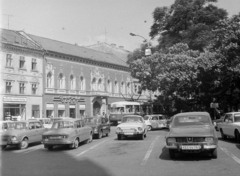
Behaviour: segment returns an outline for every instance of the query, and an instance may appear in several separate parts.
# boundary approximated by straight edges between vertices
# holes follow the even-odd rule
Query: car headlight
[[[122,129],[119,127],[117,127],[117,132],[122,132]]]
[[[167,143],[175,143],[176,141],[176,139],[174,138],[167,138]]]
[[[11,139],[12,141],[16,141],[17,139],[17,137],[16,136],[12,136]]]
[[[142,131],[144,129],[141,127],[136,128],[139,130],[137,131]]]
[[[207,142],[213,142],[214,140],[214,138],[212,137],[206,137],[205,140]]]

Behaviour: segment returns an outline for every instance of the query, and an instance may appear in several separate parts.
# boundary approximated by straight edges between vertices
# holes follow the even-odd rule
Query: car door
[[[224,122],[222,124],[222,129],[224,134],[229,135],[229,119],[231,116],[231,114],[226,114],[224,120]]]
[[[230,116],[229,117],[227,128],[227,131],[228,135],[234,137],[234,128],[233,124],[234,120],[234,114],[230,114],[232,115]]]
[[[85,125],[82,120],[79,120],[80,128],[79,129],[82,140],[83,141],[87,139],[88,139],[89,135],[88,133],[88,129]]]
[[[108,130],[107,131],[107,126],[105,118],[101,118],[101,122],[100,126],[101,130],[102,128],[103,134],[106,134]]]
[[[35,126],[36,130],[35,128],[36,132],[36,137],[35,135],[36,141],[41,141],[42,139],[42,135],[45,131],[46,133],[46,130],[41,122],[34,122]]]
[[[34,122],[29,122],[28,126],[28,130],[26,130],[26,134],[27,132],[26,136],[28,137],[29,141],[29,143],[34,142],[38,141],[37,140],[37,134],[35,124]]]

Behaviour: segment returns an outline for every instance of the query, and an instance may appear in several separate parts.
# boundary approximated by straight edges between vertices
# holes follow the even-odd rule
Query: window
[[[75,89],[75,79],[73,75],[71,75],[70,78],[70,88],[71,90]]]
[[[51,88],[52,86],[52,75],[50,71],[47,75],[47,88]]]
[[[125,86],[124,82],[121,82],[121,93],[125,94]]]
[[[98,82],[98,90],[101,91],[103,86],[102,85],[102,79],[99,79]]]
[[[118,83],[119,82],[115,81],[114,86],[114,93],[119,93],[119,90]]]
[[[127,84],[127,94],[131,94],[131,85],[129,81]]]
[[[96,78],[93,78],[92,83],[92,90],[96,90],[97,88],[96,82]]]
[[[36,118],[40,118],[40,106],[38,105],[32,105],[32,117]]]
[[[80,78],[80,90],[85,90],[85,80],[82,75]]]
[[[37,84],[35,83],[36,84],[32,84],[32,94],[35,95],[36,95],[37,89]]]
[[[19,92],[20,94],[24,94],[25,87],[25,83],[19,83]]]
[[[6,93],[11,93],[12,86],[12,82],[10,81],[6,81]]]
[[[39,122],[35,122],[35,125],[36,129],[41,128],[43,128],[42,124]]]
[[[108,80],[107,83],[107,90],[109,93],[112,92],[112,85],[110,80]]]
[[[58,80],[59,82],[59,87],[60,89],[64,89],[65,88],[65,84],[64,80],[65,82],[63,74],[61,73],[60,72]]]
[[[34,70],[37,70],[37,62],[35,58],[32,58],[32,68],[30,69]]]
[[[20,57],[19,68],[22,69],[24,68],[25,62],[25,58],[21,56]]]
[[[7,54],[6,57],[6,66],[8,67],[12,67],[12,59],[13,61],[12,56],[11,54]]]

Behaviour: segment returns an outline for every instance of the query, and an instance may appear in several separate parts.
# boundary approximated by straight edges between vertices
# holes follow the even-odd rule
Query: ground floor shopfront
[[[35,118],[42,118],[42,97],[24,96],[13,96],[1,95],[1,101],[2,99],[1,108],[1,115],[2,113],[0,120],[26,120],[34,117]]]

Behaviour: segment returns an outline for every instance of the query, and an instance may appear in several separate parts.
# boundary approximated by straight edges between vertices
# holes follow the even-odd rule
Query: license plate
[[[184,145],[180,147],[183,149],[181,150],[198,150],[202,147],[198,145],[189,145],[191,146],[185,145],[187,146]]]
[[[59,137],[50,137],[50,139],[56,140],[57,139],[61,139],[60,135]]]

